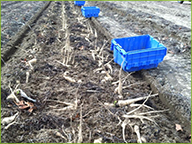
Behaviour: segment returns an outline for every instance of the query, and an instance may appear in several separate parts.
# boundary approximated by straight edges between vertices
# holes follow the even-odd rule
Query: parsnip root
[[[125,138],[125,129],[126,125],[131,121],[129,119],[125,119],[121,125],[122,129],[123,139],[126,144],[127,142]]]
[[[149,97],[154,97],[159,95],[157,94],[153,94],[153,95],[142,97],[137,98],[133,99],[123,100],[118,100],[117,104],[115,105],[122,107],[128,105],[132,103],[134,103],[138,101],[143,100]]]
[[[67,137],[66,139],[60,132],[55,132],[55,135],[62,138],[67,141]]]
[[[97,138],[99,139],[95,139],[93,143],[102,143],[102,138]]]
[[[63,76],[67,81],[74,83],[76,82],[76,80],[68,76],[67,75],[68,71],[66,71]]]
[[[33,68],[32,64],[34,64],[38,61],[36,60],[38,59],[34,58],[32,59],[27,62],[26,61],[26,66],[30,66],[31,70],[33,70]]]
[[[22,97],[23,97],[33,102],[36,102],[36,100],[31,98],[28,96],[27,95],[22,89],[16,89],[15,92],[18,92],[19,91]]]
[[[18,98],[16,97],[14,93],[15,93],[15,90],[13,91],[10,85],[12,84],[8,83],[10,84],[8,85],[11,92],[12,93],[8,96],[7,97],[6,99],[9,100],[13,100],[17,102],[18,104],[20,102]],[[15,87],[16,90],[17,88],[19,85],[19,84]]]
[[[6,130],[12,125],[16,123],[14,120],[13,122],[8,124],[5,128]]]
[[[19,102],[19,100],[15,95],[13,91],[9,96],[8,95],[6,99],[9,100],[15,100],[18,104]]]
[[[135,125],[134,128],[134,130],[138,138],[138,143],[142,143],[142,142],[139,130],[139,126]]]
[[[3,118],[1,123],[2,125],[6,125],[14,121],[14,120],[17,116],[19,113],[18,112],[12,116]]]

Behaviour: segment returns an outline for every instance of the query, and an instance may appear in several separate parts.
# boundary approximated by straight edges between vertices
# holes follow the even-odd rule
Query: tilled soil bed
[[[35,2],[21,1],[11,1],[13,2],[6,1],[2,1],[1,4],[1,46],[3,47],[11,38],[14,34],[20,30],[27,22],[45,3],[44,1]]]
[[[90,20],[81,16],[80,9],[74,6],[73,2],[65,2],[52,2],[42,15],[35,25],[23,40],[17,47],[18,49],[14,55],[4,65],[1,70],[1,117],[2,121],[1,132],[1,142],[16,143],[24,142],[37,143],[58,143],[75,142],[91,143],[96,142],[109,143],[140,142],[138,138],[137,127],[141,138],[141,142],[158,143],[190,142],[189,134],[184,130],[176,130],[176,124],[180,124],[172,112],[167,109],[161,102],[157,96],[149,97],[152,95],[150,86],[142,78],[140,72],[128,73],[121,71],[121,67],[113,62],[113,53],[109,50],[110,44],[106,38],[97,31]],[[148,96],[148,100],[144,99],[128,105],[120,105],[120,100],[129,100],[138,98]],[[7,96],[11,94],[11,88],[19,100],[19,104],[11,99],[7,100]],[[13,124],[9,125],[12,122],[3,122],[4,118],[17,114]],[[29,100],[20,96],[24,93],[35,100]],[[116,89],[119,85],[119,79],[123,87],[122,91]],[[35,61],[30,63],[30,59]]]

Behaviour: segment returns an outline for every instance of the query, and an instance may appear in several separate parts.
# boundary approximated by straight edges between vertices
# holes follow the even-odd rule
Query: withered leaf
[[[25,109],[30,107],[27,105],[22,105],[24,106],[20,106],[19,109]]]

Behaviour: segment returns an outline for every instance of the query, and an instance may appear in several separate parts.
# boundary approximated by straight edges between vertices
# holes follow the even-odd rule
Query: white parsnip
[[[35,102],[37,101],[33,99],[28,96],[27,95],[22,89],[16,89],[15,92],[18,92],[19,91],[21,96],[33,102]]]
[[[89,50],[92,52],[92,56],[94,61],[96,60],[95,57],[95,50]]]
[[[34,64],[38,61],[36,60],[38,59],[34,58],[30,60],[29,59],[28,63],[33,64]]]
[[[38,61],[36,60],[38,59],[34,58],[32,59],[27,62],[26,61],[26,66],[30,66],[31,70],[33,70],[33,65],[31,64],[34,64]]]
[[[104,105],[110,107],[114,107],[115,105],[111,103],[104,103]]]
[[[110,73],[114,72],[113,71],[112,66],[108,63],[107,62],[106,66],[109,70],[110,68]]]
[[[122,129],[123,139],[126,144],[127,142],[125,138],[125,131],[126,125],[131,121],[129,119],[125,119],[121,125]]]
[[[17,98],[15,94],[15,90],[13,91],[11,87],[11,83],[8,84],[10,85],[8,85],[11,92],[12,93],[8,96],[7,97],[6,99],[9,100],[13,100],[17,102],[15,103],[19,103],[20,102],[18,98]],[[18,83],[16,87],[15,88],[16,90],[19,85]]]
[[[30,74],[28,70],[26,73],[26,83],[28,83]]]
[[[146,98],[158,96],[158,94],[153,94],[153,95],[141,97],[133,99],[123,100],[119,100],[117,103],[118,106],[122,107],[128,105],[132,103],[134,103],[138,101],[146,99]]]
[[[139,130],[139,126],[135,125],[134,128],[134,130],[138,138],[138,143],[142,143],[142,142]]]
[[[9,123],[5,128],[6,130],[12,125],[16,123],[14,120],[13,122]]]
[[[14,121],[14,120],[17,116],[19,113],[18,112],[12,116],[3,118],[1,123],[2,125],[6,125]]]
[[[66,71],[63,76],[67,81],[74,83],[76,82],[76,80],[66,75],[70,72]]]
[[[102,138],[97,138],[99,139],[95,139],[93,143],[102,143]]]
[[[19,103],[19,100],[15,95],[13,91],[9,96],[8,95],[6,99],[9,100],[13,100],[17,102],[15,103]]]
[[[67,137],[66,139],[60,132],[55,132],[55,135],[62,138],[67,141]]]

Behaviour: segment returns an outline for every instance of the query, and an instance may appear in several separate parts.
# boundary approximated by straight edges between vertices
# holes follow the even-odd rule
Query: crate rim
[[[148,36],[152,38],[155,38],[148,34],[145,35],[139,35],[127,37],[114,38],[111,40],[120,39],[127,38],[131,38],[143,36]]]
[[[87,8],[96,8],[101,9],[99,7],[95,6],[84,6],[80,9]]]
[[[111,42],[112,43],[117,46],[116,48],[115,46],[116,50],[118,46],[118,50],[122,50],[120,51],[124,54],[122,55],[131,54],[135,53],[133,52],[138,53],[138,51],[143,52],[151,50],[149,51],[158,50],[159,50],[163,48],[167,49],[165,46],[156,39],[150,35],[148,34],[144,35],[134,36],[129,37],[115,38],[112,39]],[[136,37],[140,37],[141,36],[149,36],[149,37],[154,39],[158,41],[160,43],[158,44],[162,46],[158,47],[156,47],[148,49],[143,49],[131,51],[126,52],[118,42],[116,42],[117,39],[132,38]]]

